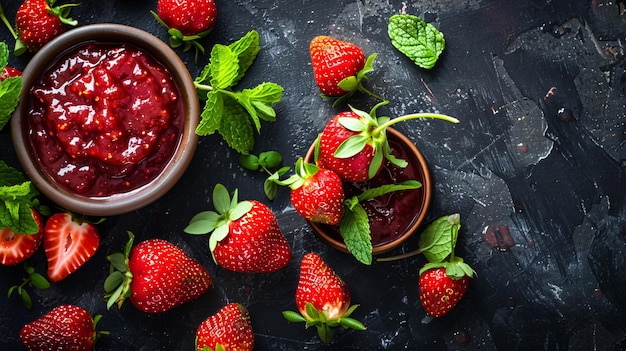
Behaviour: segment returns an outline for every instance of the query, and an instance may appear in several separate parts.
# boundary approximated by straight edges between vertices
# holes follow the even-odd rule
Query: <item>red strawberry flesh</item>
[[[349,307],[351,300],[350,292],[344,281],[315,253],[308,253],[303,257],[301,262],[299,282],[296,291],[296,305],[301,314],[306,317],[306,304],[310,303],[319,311],[324,313],[328,320],[337,319],[344,315]]]
[[[466,274],[460,279],[456,280],[449,277],[446,273],[445,268],[436,268],[427,270],[420,275],[419,282],[419,295],[421,303],[427,315],[433,317],[439,317],[445,315],[457,305],[466,292],[468,287],[469,278]]]
[[[352,43],[342,41],[326,36],[316,36],[310,43],[310,52],[314,76],[315,80],[323,94],[335,97],[345,95],[347,92],[338,87],[339,82],[348,77],[356,76],[360,70],[364,67],[366,59],[361,49]]]
[[[212,279],[205,269],[178,247],[164,240],[158,239],[150,239],[140,243],[132,249],[129,258],[128,267],[133,276],[130,285],[131,293],[130,300],[137,308],[145,312],[154,313],[164,312],[197,298],[206,292],[212,285]]]
[[[254,336],[249,312],[245,307],[237,303],[229,303],[213,315],[209,317],[201,323],[196,332],[196,350],[203,350],[206,346],[213,350],[217,350],[216,345],[221,345],[226,350],[248,351],[253,349],[254,345]]]
[[[95,337],[94,323],[92,317],[87,311],[80,307],[72,305],[60,305],[47,313],[38,319],[27,324],[20,330],[19,337],[22,344],[29,350],[91,350]]]
[[[58,213],[53,215],[48,219],[44,228],[44,247],[48,263],[48,277],[54,282],[65,279],[68,275],[73,273],[81,267],[94,255],[98,248],[100,243],[100,238],[96,228],[93,224],[86,222],[79,223],[73,220],[72,215],[68,213]]]
[[[321,168],[315,174],[305,179],[301,186],[291,191],[290,199],[295,209],[306,219],[315,222],[332,225],[338,224],[343,214],[344,209],[343,205],[344,195],[343,184],[341,179],[335,172]]]
[[[291,249],[281,231],[275,216],[267,206],[257,200],[250,200],[253,205],[252,209],[242,217],[229,223],[229,233],[225,239],[217,243],[213,253],[215,261],[221,266],[232,271],[239,272],[267,273],[277,271],[285,267],[291,259],[292,255]]]
[[[184,35],[189,36],[198,34],[211,29],[215,26],[217,15],[217,10],[214,0],[159,0],[157,4],[157,13],[159,17],[168,27],[177,29]]]
[[[0,264],[5,265],[14,265],[20,263],[29,258],[34,254],[41,244],[43,236],[43,227],[41,215],[37,211],[33,211],[33,216],[38,224],[40,229],[36,234],[19,234],[8,228],[4,228],[0,229]]]

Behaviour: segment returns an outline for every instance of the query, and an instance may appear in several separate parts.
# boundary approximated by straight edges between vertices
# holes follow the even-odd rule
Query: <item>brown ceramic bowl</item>
[[[379,232],[372,226],[372,235],[373,255],[378,255],[389,251],[399,246],[412,236],[424,222],[431,202],[432,194],[432,183],[425,158],[409,138],[393,128],[387,128],[387,134],[389,142],[394,151],[394,155],[406,160],[409,164],[406,170],[400,171],[398,169],[392,170],[393,166],[386,165],[383,171],[370,182],[371,186],[377,186],[391,183],[385,178],[384,173],[395,172],[401,172],[394,176],[399,181],[410,179],[418,180],[422,185],[419,189],[405,191],[391,195],[397,197],[396,204],[408,211],[404,213],[403,222],[396,227],[404,229],[384,234],[385,238],[377,236],[393,225],[381,226],[385,229]],[[327,243],[336,249],[348,253],[347,248],[340,235],[337,227],[313,222],[308,223],[317,235]],[[306,162],[313,162],[315,147],[314,143],[305,156]],[[344,183],[344,189],[350,189],[352,185]],[[397,150],[403,150],[401,154],[397,154]]]
[[[169,46],[156,37],[144,31],[129,26],[114,24],[96,24],[79,27],[68,31],[52,41],[35,54],[23,72],[23,90],[20,104],[12,116],[12,138],[19,160],[27,175],[41,193],[61,207],[74,212],[94,216],[111,216],[130,212],[143,207],[157,200],[172,188],[186,170],[195,152],[198,140],[195,129],[199,121],[200,111],[199,103],[191,75],[182,61]],[[34,151],[30,136],[31,131],[30,112],[31,88],[49,68],[52,62],[69,50],[88,42],[115,44],[126,43],[146,53],[167,69],[180,93],[179,97],[183,109],[182,122],[178,127],[178,139],[172,137],[171,150],[165,157],[160,171],[147,183],[130,190],[101,196],[80,195],[55,181],[51,177],[43,168],[39,158]]]

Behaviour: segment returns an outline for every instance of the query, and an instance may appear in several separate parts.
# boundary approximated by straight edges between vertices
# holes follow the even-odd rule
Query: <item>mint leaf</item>
[[[228,47],[220,44],[215,44],[212,50],[209,65],[211,78],[210,83],[213,89],[226,89],[233,86],[238,76],[239,64],[237,55]]]
[[[0,71],[6,67],[8,63],[9,51],[8,45],[4,42],[0,42]]]
[[[272,122],[276,120],[276,114],[272,106],[274,104],[278,102],[282,99],[283,91],[283,87],[277,84],[270,82],[266,82],[258,85],[252,89],[245,89],[241,92],[247,96],[254,107],[257,111],[260,118],[266,121]]]
[[[238,56],[239,66],[238,75],[234,82],[235,84],[244,76],[248,69],[253,63],[260,49],[259,38],[258,31],[252,30],[235,42],[229,45],[229,48]]]
[[[412,15],[402,14],[398,14],[390,17],[388,27],[388,34],[394,47],[411,59],[417,66],[427,69],[433,68],[439,57],[445,47],[445,40],[443,34],[439,31],[431,24],[426,22],[420,18]]]
[[[0,131],[9,122],[11,115],[18,105],[20,92],[22,88],[22,77],[9,77],[0,82]],[[6,43],[0,41],[0,72],[8,65],[9,49]]]
[[[33,234],[38,232],[39,227],[33,216],[31,208],[35,205],[36,196],[39,194],[30,181],[25,178],[19,171],[7,165],[4,161],[0,161],[0,228],[8,227],[14,232],[22,234]]]
[[[244,108],[234,99],[229,96],[224,96],[224,112],[228,118],[222,118],[219,128],[219,133],[230,147],[241,154],[247,154],[252,151],[254,144],[254,133],[249,116]]]
[[[201,114],[201,120],[196,128],[196,134],[201,136],[213,134],[219,129],[224,113],[223,99],[221,94],[216,91],[212,90],[206,94],[207,98],[205,102],[205,106]]]
[[[222,136],[229,146],[241,154],[248,154],[254,146],[254,134],[252,128],[252,123],[259,134],[261,127],[261,120],[272,122],[276,120],[276,114],[272,104],[279,102],[282,97],[283,88],[275,83],[262,83],[254,88],[241,91],[233,91],[232,87],[236,85],[245,74],[254,61],[260,49],[259,34],[253,30],[229,46],[218,44],[214,45],[209,62],[194,80],[194,84],[201,100],[206,100],[205,107],[201,115],[201,120],[196,130],[196,135],[208,135],[217,132]]]
[[[349,252],[360,262],[369,266],[372,262],[372,247],[370,233],[370,228],[367,213],[363,207],[358,202],[354,202],[350,207],[346,209],[339,225],[341,234]]]
[[[453,214],[451,215],[441,217],[429,225],[421,234],[419,242],[419,246],[422,253],[429,263],[438,263],[444,261],[449,255],[453,254],[460,227],[460,214]]]

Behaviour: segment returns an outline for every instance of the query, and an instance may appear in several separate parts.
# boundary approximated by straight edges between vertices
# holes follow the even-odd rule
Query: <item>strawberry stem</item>
[[[13,37],[13,38],[17,40],[18,39],[18,35],[17,34],[8,20],[5,14],[1,4],[0,5],[0,18],[4,23],[9,30]]]
[[[372,133],[372,134],[376,135],[384,130],[388,127],[397,123],[413,119],[424,118],[429,118],[442,120],[453,123],[459,123],[459,120],[453,117],[441,114],[433,113],[416,113],[414,114],[410,114],[395,118],[388,121],[378,126]]]

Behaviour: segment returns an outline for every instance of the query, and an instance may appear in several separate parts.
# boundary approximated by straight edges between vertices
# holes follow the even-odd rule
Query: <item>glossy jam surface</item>
[[[424,200],[424,192],[422,188],[393,192],[361,203],[368,215],[371,233],[372,243],[374,247],[386,244],[400,237],[414,222],[418,216]],[[361,183],[345,183],[344,188],[347,198],[360,194],[365,190],[388,184],[397,183],[408,180],[416,180],[423,183],[424,174],[418,166],[417,161],[410,156],[402,145],[390,138],[389,143],[396,157],[407,161],[409,165],[405,168],[399,168],[388,163],[383,168],[379,174],[370,181]],[[343,241],[336,226],[323,226],[329,230],[338,241]]]
[[[172,157],[180,141],[183,127],[183,107],[179,90],[168,70],[148,54],[131,45],[90,42],[74,47],[63,54],[47,68],[30,90],[29,107],[30,141],[44,172],[56,182],[70,191],[89,197],[100,197],[127,192],[147,184],[159,174]]]

